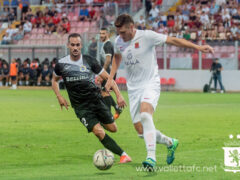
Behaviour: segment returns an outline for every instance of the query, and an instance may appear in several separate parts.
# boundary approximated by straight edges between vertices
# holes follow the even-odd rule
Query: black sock
[[[105,133],[105,137],[101,140],[101,142],[104,146],[104,147],[108,149],[114,153],[120,156],[122,155],[123,151],[118,145],[111,137],[106,134]]]
[[[111,111],[111,104],[112,104],[111,100],[111,96],[107,96],[103,97],[103,99],[105,104],[106,104],[110,111]]]

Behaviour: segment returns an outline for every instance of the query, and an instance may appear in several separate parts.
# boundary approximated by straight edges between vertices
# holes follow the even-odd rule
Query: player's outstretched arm
[[[52,83],[52,88],[54,92],[55,93],[61,108],[62,110],[63,106],[68,110],[69,103],[68,103],[66,99],[64,99],[64,96],[63,98],[61,94],[60,94],[58,82],[60,79],[60,77],[57,77],[57,76],[53,74]]]
[[[112,88],[116,96],[118,105],[120,108],[124,108],[126,105],[126,103],[121,93],[120,94],[120,90],[119,90],[117,85],[115,81],[113,79],[112,82]],[[104,70],[100,75],[104,80],[109,80],[107,79],[111,76]]]
[[[214,49],[210,46],[208,45],[204,45],[200,46],[184,39],[180,39],[175,37],[172,37],[168,36],[167,39],[166,43],[169,44],[180,47],[192,48],[200,51],[206,53],[214,53]]]
[[[112,68],[110,74],[110,75],[105,86],[106,91],[108,91],[109,92],[111,88],[112,86],[113,88],[113,84],[115,81],[113,80],[113,76],[114,77],[116,73],[118,68],[119,68],[122,58],[120,54],[115,54],[112,61]]]

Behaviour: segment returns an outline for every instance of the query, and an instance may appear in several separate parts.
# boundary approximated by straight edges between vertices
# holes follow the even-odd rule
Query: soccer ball
[[[112,166],[114,162],[114,157],[113,153],[106,149],[100,149],[102,150],[98,150],[94,155],[93,160],[94,165],[100,170],[106,170],[112,167]]]

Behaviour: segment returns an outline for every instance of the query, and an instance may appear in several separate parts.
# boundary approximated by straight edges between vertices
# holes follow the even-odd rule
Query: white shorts
[[[128,91],[128,94],[130,106],[130,112],[132,120],[132,121],[134,124],[140,121],[140,107],[142,102],[146,102],[152,105],[154,109],[154,111],[157,105],[160,94],[160,84],[158,83],[153,83],[148,85],[147,85],[142,88],[141,88],[134,90]]]

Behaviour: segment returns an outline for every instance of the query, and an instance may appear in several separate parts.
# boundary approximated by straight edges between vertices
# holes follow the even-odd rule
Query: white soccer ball
[[[94,155],[93,160],[94,165],[100,170],[106,170],[112,167],[112,166],[114,162],[114,157],[113,153],[106,149],[100,149],[102,150],[98,150]]]

